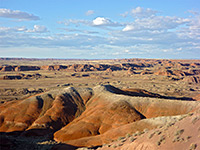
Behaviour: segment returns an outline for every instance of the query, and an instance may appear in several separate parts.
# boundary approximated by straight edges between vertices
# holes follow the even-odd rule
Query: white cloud
[[[121,14],[120,15],[120,16],[125,17],[127,17],[129,13],[127,10],[126,12],[125,12]]]
[[[21,32],[25,31],[28,29],[24,26],[20,26],[22,27],[0,27],[0,32],[4,31],[5,32],[19,32],[17,31]]]
[[[0,17],[9,18],[23,20],[40,20],[40,19],[39,17],[32,14],[26,13],[28,12],[23,12],[19,10],[13,10],[2,8],[0,10]]]
[[[45,26],[39,25],[34,25],[34,28],[33,29],[29,29],[25,32],[38,33],[43,33],[48,32],[47,28]]]
[[[166,16],[152,16],[154,17],[142,18],[140,20],[140,18],[133,20],[135,21],[125,26],[122,31],[140,30],[163,30],[174,29],[180,26],[181,25],[185,25],[190,22],[190,19],[176,17]]]
[[[131,14],[135,17],[148,17],[153,16],[158,12],[149,8],[146,9],[141,7],[136,7],[136,8],[131,10]]]
[[[115,27],[122,26],[122,24],[117,22],[114,22],[107,18],[103,17],[99,17],[95,18],[92,22],[93,26],[110,26]]]
[[[124,50],[125,53],[129,53],[131,51],[127,49]]]
[[[68,57],[73,56],[75,52],[80,54],[80,59],[83,55],[82,54],[88,52],[84,56],[87,58],[91,56],[91,58],[99,58],[124,57],[163,57],[163,58],[167,56],[177,58],[188,58],[186,57],[196,58],[200,56],[200,16],[195,13],[191,16],[187,17],[167,16],[161,16],[150,10],[139,7],[131,12],[124,14],[125,15],[135,14],[136,17],[132,18],[132,22],[116,22],[114,20],[104,17],[98,17],[93,20],[75,19],[69,19],[59,23],[67,26],[63,29],[67,31],[61,34],[50,33],[45,26],[39,25],[35,25],[32,29],[24,26],[14,27],[0,27],[0,49],[4,49],[5,47],[16,48],[24,47],[49,48],[54,48],[54,49],[62,47],[62,54],[67,54],[64,52],[70,52]],[[129,20],[130,15],[128,18],[120,18],[122,19]],[[142,13],[147,12],[145,16]],[[59,55],[63,57],[65,55]],[[57,53],[55,55],[59,56]],[[39,34],[44,33],[46,34]]]
[[[114,22],[107,18],[103,17],[98,17],[96,18],[95,19],[91,21],[92,20],[76,19],[69,19],[64,21],[60,21],[57,23],[62,24],[63,24],[70,27],[81,27],[79,28],[83,27],[82,25],[89,27],[100,27],[103,29],[109,29],[105,27],[118,27],[123,25],[123,24],[116,22]],[[104,28],[102,28],[103,26]]]
[[[97,18],[93,20],[93,25],[98,26],[105,25],[109,25],[113,24],[112,21],[109,20],[109,19],[102,17],[97,17]]]
[[[94,10],[88,10],[86,13],[87,16],[93,15],[95,13]]]
[[[31,33],[43,33],[48,32],[47,28],[45,26],[39,25],[34,25],[33,29],[26,29],[28,28],[24,26],[18,27],[0,27],[0,35],[7,33],[7,34],[16,32]]]
[[[126,25],[125,28],[124,27],[122,31],[129,31],[134,30],[134,26],[132,25]]]
[[[80,19],[70,19],[66,20],[57,22],[60,24],[63,24],[67,26],[72,25],[80,26],[81,24],[90,26],[91,25],[92,25],[91,21]]]

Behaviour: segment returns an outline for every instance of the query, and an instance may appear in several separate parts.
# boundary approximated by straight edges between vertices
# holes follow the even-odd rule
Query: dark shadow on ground
[[[158,98],[171,100],[175,100],[190,101],[197,101],[193,99],[194,98],[186,97],[180,97],[166,96],[162,96],[162,95],[150,92],[147,91],[142,89],[119,89],[111,85],[104,85],[106,89],[110,92],[117,94],[120,94],[130,96],[146,97]]]

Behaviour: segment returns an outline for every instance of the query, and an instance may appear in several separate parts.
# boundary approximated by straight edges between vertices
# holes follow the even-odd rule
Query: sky
[[[0,57],[15,57],[38,58],[80,59],[107,59],[130,58],[145,58],[168,59],[200,59],[200,0],[113,0],[0,0]]]

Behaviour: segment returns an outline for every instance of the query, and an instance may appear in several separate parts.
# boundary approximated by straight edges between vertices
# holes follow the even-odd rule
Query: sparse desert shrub
[[[197,148],[197,144],[192,143],[190,146],[190,149],[188,150],[195,150]]]
[[[165,135],[161,136],[159,140],[158,140],[156,144],[159,146],[159,144],[160,146],[162,142],[165,141],[165,136],[163,136]]]
[[[192,121],[191,121],[194,125],[200,118],[199,116],[197,117],[192,118]]]
[[[116,146],[118,147],[123,145],[123,143],[118,143]]]
[[[117,148],[117,145],[114,144],[113,146],[112,144],[112,148]]]
[[[179,121],[180,121],[186,117],[186,115],[182,115],[179,119]]]
[[[124,140],[126,138],[124,137],[120,137],[119,136],[118,141]]]
[[[173,143],[179,141],[180,137],[178,137],[176,136],[172,141]]]
[[[155,132],[154,132],[150,134],[149,134],[148,138],[150,139],[154,136]]]
[[[189,139],[193,136],[187,136],[186,139]]]
[[[109,145],[108,143],[107,147],[111,147],[110,143]]]
[[[146,127],[143,131],[145,133],[147,133],[149,131]]]
[[[129,138],[131,136],[128,132],[126,135],[126,138]]]
[[[188,112],[188,116],[191,116],[195,113],[190,112],[189,114]]]
[[[179,142],[184,141],[184,138],[180,138],[180,136],[176,136],[173,140],[173,142]]]
[[[140,135],[144,133],[144,132],[137,131],[135,134],[139,136]]]
[[[137,136],[137,134],[135,133],[133,133],[132,136]]]
[[[167,124],[167,128],[168,127],[172,126],[176,123],[174,122]]]
[[[136,140],[136,138],[130,137],[129,141],[132,142]]]
[[[184,129],[180,129],[182,130],[177,130],[174,135],[176,136],[180,136],[184,131]]]

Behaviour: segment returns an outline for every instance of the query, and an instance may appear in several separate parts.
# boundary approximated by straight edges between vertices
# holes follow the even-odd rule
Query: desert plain
[[[41,149],[42,150],[68,150],[74,149],[85,150],[90,149],[107,150],[111,149],[126,150],[200,150],[200,60],[180,60],[158,59],[123,59],[101,60],[82,60],[46,59],[0,58],[0,148],[3,150],[16,150],[20,149],[31,150]]]

